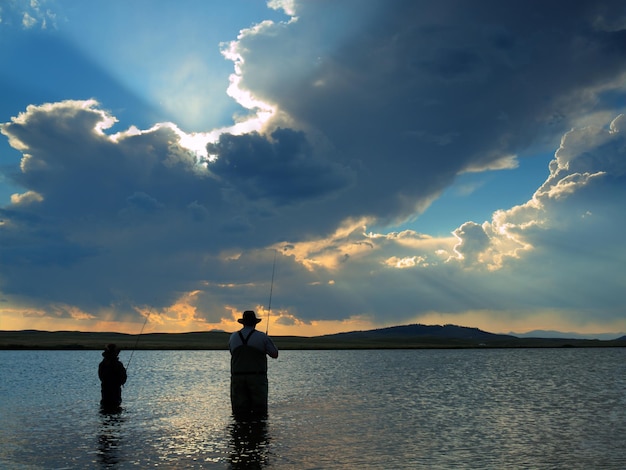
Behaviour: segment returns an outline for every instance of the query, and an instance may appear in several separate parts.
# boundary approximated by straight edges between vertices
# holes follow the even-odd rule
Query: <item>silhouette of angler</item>
[[[233,414],[237,419],[249,417],[257,418],[266,416],[268,407],[267,355],[273,358],[278,358],[278,350],[269,337],[262,332],[256,330],[256,324],[262,320],[256,317],[255,311],[244,311],[242,318],[237,321],[244,325],[241,330],[231,334],[229,342],[229,349],[231,353],[231,402]]]
[[[104,407],[119,407],[122,401],[121,391],[122,385],[126,384],[127,376],[126,369],[118,358],[120,350],[115,344],[108,344],[102,354],[103,358],[99,365],[98,371],[98,375],[101,382],[101,405]]]

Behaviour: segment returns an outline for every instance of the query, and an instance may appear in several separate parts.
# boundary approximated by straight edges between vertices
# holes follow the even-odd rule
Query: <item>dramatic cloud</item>
[[[72,319],[78,328],[123,328],[124,321],[142,322],[136,311],[151,314],[153,328],[169,331],[232,326],[233,316],[245,308],[264,309],[269,292],[274,253],[278,252],[272,323],[278,332],[307,332],[423,321],[466,323],[491,330],[549,328],[560,321],[563,329],[625,329],[622,300],[624,249],[617,236],[623,231],[626,120],[620,115],[626,92],[626,16],[620,2],[574,2],[566,7],[548,2],[366,2],[350,0],[343,2],[269,2],[291,16],[284,22],[266,21],[242,30],[237,38],[221,45],[224,56],[235,63],[228,94],[250,113],[236,118],[231,127],[190,134],[175,123],[157,123],[145,129],[120,126],[121,117],[96,100],[61,100],[27,105],[0,128],[10,145],[22,155],[19,165],[2,167],[5,180],[21,188],[1,210],[0,289],[11,317]],[[444,238],[418,232],[410,226],[462,174],[519,171],[525,158],[544,152],[554,153],[543,183],[526,203],[501,209],[482,220],[467,220]]]

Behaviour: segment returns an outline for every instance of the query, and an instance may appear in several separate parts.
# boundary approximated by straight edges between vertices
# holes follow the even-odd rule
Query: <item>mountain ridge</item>
[[[624,340],[626,337],[625,333],[597,333],[585,334],[569,332],[565,332],[554,330],[534,330],[524,333],[519,333],[511,332],[507,334],[521,338],[549,338],[553,339],[557,338],[566,339],[587,339],[610,340]]]

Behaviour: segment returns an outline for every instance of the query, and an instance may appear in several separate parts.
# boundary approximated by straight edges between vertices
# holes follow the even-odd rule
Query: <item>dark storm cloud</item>
[[[413,216],[420,202],[448,186],[457,174],[469,168],[489,167],[502,158],[535,149],[553,149],[561,135],[587,111],[603,111],[602,96],[609,90],[624,96],[623,82],[618,79],[626,71],[624,31],[606,26],[606,19],[625,16],[621,2],[573,2],[566,6],[561,2],[397,2],[368,2],[368,15],[354,14],[350,34],[338,35],[333,15],[357,11],[360,2],[327,3],[297,2],[298,21],[265,34],[251,34],[240,39],[242,86],[279,107],[304,125],[317,129],[333,143],[343,161],[358,170],[357,186],[342,199],[342,207],[352,215],[373,215],[386,221]],[[316,30],[314,46],[303,50],[301,43],[312,38]],[[365,206],[361,200],[374,192],[376,196]],[[325,38],[336,41],[331,49]]]
[[[315,158],[303,132],[298,132],[288,129],[277,129],[267,138],[257,133],[235,136],[228,134],[222,134],[218,143],[208,145],[208,151],[218,159],[209,165],[210,171],[217,176],[233,185],[251,201],[268,200],[278,206],[287,205],[309,200],[327,197],[333,193],[346,187],[351,179],[348,170],[328,160]]]

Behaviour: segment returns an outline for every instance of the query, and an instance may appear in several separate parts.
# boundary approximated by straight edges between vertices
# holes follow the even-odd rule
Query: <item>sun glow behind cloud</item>
[[[233,66],[230,58],[221,53],[220,44],[226,38],[232,38],[233,26],[239,24],[242,31],[270,16],[274,18],[288,18],[281,8],[269,9],[261,2],[257,4],[240,3],[195,2],[187,7],[172,3],[164,2],[155,7],[151,2],[138,2],[128,8],[126,14],[120,14],[118,5],[105,3],[98,6],[98,19],[94,22],[90,4],[79,2],[67,10],[51,3],[37,8],[12,6],[11,11],[26,9],[37,24],[45,25],[55,18],[56,36],[65,41],[68,52],[106,74],[111,84],[128,92],[148,107],[153,118],[161,122],[172,121],[187,132],[203,132],[209,128],[230,127],[234,115],[259,105],[261,120],[267,120],[268,108],[260,101],[237,90],[236,79],[232,78]],[[194,19],[204,15],[220,18],[218,22],[209,26]],[[127,124],[146,128],[146,122],[127,122],[134,110],[128,109],[122,119]],[[110,105],[106,89],[90,95]]]

